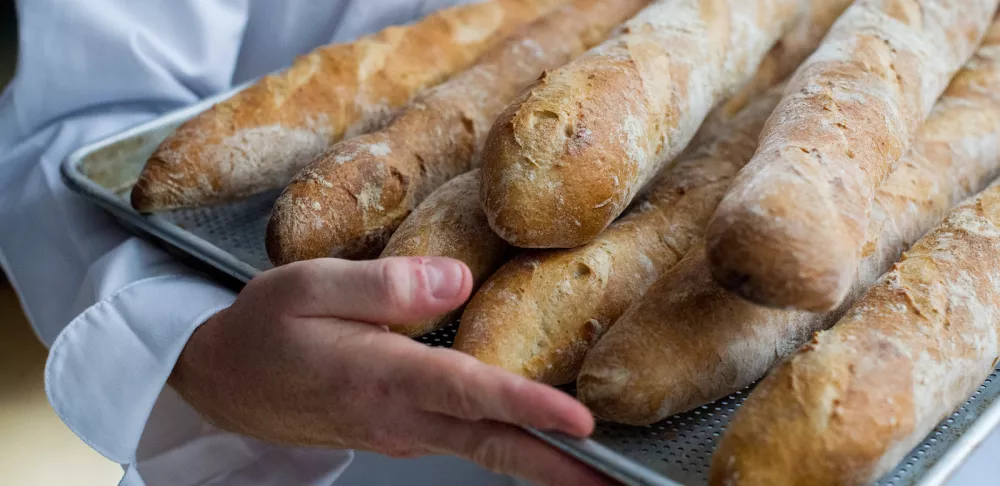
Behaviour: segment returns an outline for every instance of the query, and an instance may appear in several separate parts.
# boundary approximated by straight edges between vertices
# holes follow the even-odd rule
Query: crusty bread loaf
[[[404,221],[393,235],[382,253],[381,258],[395,257],[426,256],[446,257],[456,259],[467,264],[475,280],[474,291],[504,262],[510,246],[491,230],[479,204],[479,170],[477,169],[458,177],[440,187],[420,204]],[[389,327],[392,331],[413,337],[417,337],[438,329],[449,323],[457,316],[457,312],[419,322]]]
[[[329,150],[297,175],[276,203],[267,233],[267,252],[275,264],[325,257],[362,258],[378,254],[391,234],[413,208],[435,189],[452,178],[468,171],[478,162],[478,152],[495,118],[508,102],[546,70],[560,66],[601,41],[616,27],[646,4],[648,0],[572,0],[554,12],[517,33],[485,56],[476,66],[425,94],[409,105],[385,129],[342,142]]]
[[[728,192],[707,231],[707,249],[714,275],[724,286],[750,300],[773,307],[791,307],[813,311],[829,311],[841,304],[852,284],[865,239],[865,230],[875,191],[906,152],[920,126],[954,74],[973,53],[997,8],[998,0],[859,0],[841,17],[816,53],[800,68],[790,82],[787,95],[766,127],[758,152]]]
[[[700,146],[705,141],[704,134],[716,133],[726,123],[738,114],[752,100],[768,89],[789,77],[817,48],[832,25],[854,0],[804,0],[805,11],[792,28],[775,45],[761,63],[753,79],[736,94],[715,108],[705,120],[691,145]]]
[[[591,242],[575,249],[526,252],[502,267],[474,297],[463,316],[454,347],[485,362],[545,383],[562,385],[575,379],[586,352],[620,315],[697,242],[701,241],[704,227],[731,180],[755,152],[757,137],[769,115],[781,98],[783,87],[777,87],[761,96],[722,130],[716,140],[664,172],[644,201]]]
[[[760,379],[772,366],[808,340],[812,333],[833,324],[844,310],[825,314],[783,310],[755,305],[728,292],[712,279],[703,247],[699,246],[634,304],[587,356],[578,380],[578,394],[597,416],[628,424],[649,424],[736,392]],[[863,294],[898,258],[903,250],[943,218],[948,209],[986,185],[1000,170],[1000,24],[994,24],[986,43],[953,82],[920,131],[913,148],[879,190],[867,232],[867,242],[854,286],[844,309]]]
[[[1000,286],[996,277],[1000,271],[1000,186],[994,186],[954,211],[943,224],[919,241],[888,274],[883,277],[832,330],[819,334],[796,355],[779,366],[758,386],[738,412],[713,459],[711,483],[717,485],[868,485],[890,470],[944,418],[963,403],[992,372],[1000,355]]]
[[[471,65],[477,58],[515,30],[567,0],[492,0],[443,10],[411,25],[392,27],[350,43],[323,47],[297,60],[287,71],[268,77],[181,126],[152,156],[132,193],[132,205],[141,212],[197,206],[228,201],[287,184],[295,172],[342,137],[364,132],[383,123],[389,113],[423,89],[436,84]]]
[[[684,150],[711,109],[749,81],[769,49],[798,17],[803,2],[799,0],[657,0],[629,22],[620,33],[571,63],[549,74],[514,102],[498,119],[488,138],[483,157],[482,203],[494,230],[513,245],[528,248],[572,248],[591,241],[628,207],[632,200],[657,172]]]

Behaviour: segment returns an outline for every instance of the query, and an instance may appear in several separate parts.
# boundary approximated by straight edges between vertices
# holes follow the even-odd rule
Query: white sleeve
[[[128,236],[113,220],[70,192],[60,181],[59,165],[70,152],[80,146],[230,87],[249,11],[245,0],[183,1],[170,2],[22,0],[17,4],[21,40],[17,75],[0,99],[0,229],[0,263],[17,291],[29,319],[42,341],[52,346],[45,376],[46,391],[57,414],[87,443],[110,459],[129,467],[124,484],[231,484],[256,467],[305,481],[297,484],[329,483],[350,459],[348,451],[306,451],[274,447],[213,430],[164,384],[189,336],[202,321],[233,301],[234,293],[206,280],[143,241]]]
[[[56,0],[23,0],[17,3],[21,37],[17,74],[0,99],[0,204],[3,226],[17,231],[0,231],[0,259],[18,290],[28,316],[44,342],[51,344],[60,330],[83,308],[73,306],[92,265],[128,237],[110,218],[67,190],[60,180],[59,167],[66,156],[81,145],[116,132],[229,87],[246,20],[245,0],[157,2],[114,0],[69,3]],[[93,272],[89,280],[101,278]]]
[[[392,0],[376,10],[370,1],[175,0],[170,2],[19,0],[20,48],[17,76],[0,98],[0,256],[0,263],[17,291],[30,322],[51,351],[46,370],[46,391],[55,410],[71,429],[96,450],[128,468],[123,484],[305,484],[330,484],[350,462],[351,452],[282,448],[220,432],[206,423],[164,383],[189,336],[205,319],[231,303],[236,295],[177,263],[156,248],[127,234],[109,217],[69,191],[60,181],[59,166],[69,153],[83,145],[231,87],[238,64],[250,75],[264,74],[257,68],[327,41],[370,31],[416,4],[419,13],[465,0]],[[303,30],[301,19],[312,19],[314,27]]]

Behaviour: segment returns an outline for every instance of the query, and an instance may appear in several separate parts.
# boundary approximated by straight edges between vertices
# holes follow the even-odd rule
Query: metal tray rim
[[[195,104],[168,113],[162,116],[79,148],[64,161],[60,169],[61,176],[69,188],[109,212],[114,217],[137,230],[171,245],[245,284],[261,272],[252,266],[239,260],[229,253],[157,215],[146,215],[138,213],[122,198],[88,178],[80,169],[81,163],[92,154],[114,144],[172,123],[184,121],[251,85],[252,81]],[[591,439],[575,439],[558,434],[526,429],[531,434],[583,462],[630,486],[681,486],[677,482]],[[966,430],[917,481],[918,486],[938,486],[944,484],[987,437],[1000,426],[1000,399],[981,413]]]
[[[543,432],[532,429],[525,429],[531,434],[567,454],[591,466],[628,486],[682,486],[681,484],[638,463],[591,439],[579,439],[557,433]]]
[[[971,455],[1000,425],[1000,400],[987,408],[974,422],[923,476],[917,484],[921,486],[937,486],[945,484],[966,461]]]
[[[170,244],[244,283],[254,278],[260,271],[205,240],[194,235],[156,215],[144,215],[137,212],[123,199],[90,179],[80,171],[80,166],[85,159],[99,150],[165,125],[186,120],[199,113],[207,107],[232,96],[246,88],[250,83],[246,83],[231,90],[189,106],[82,147],[73,152],[60,167],[61,176],[68,187],[110,212],[115,217],[130,225]]]

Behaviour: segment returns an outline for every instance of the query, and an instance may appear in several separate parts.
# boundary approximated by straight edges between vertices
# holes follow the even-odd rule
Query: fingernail
[[[433,259],[425,262],[425,266],[428,282],[432,295],[437,299],[443,300],[456,298],[462,290],[464,285],[464,271],[461,265],[453,261],[442,259]]]

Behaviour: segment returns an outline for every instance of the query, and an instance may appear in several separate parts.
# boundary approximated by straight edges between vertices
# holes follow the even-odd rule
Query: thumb
[[[293,279],[295,284],[286,286],[288,298],[295,303],[296,313],[304,317],[333,317],[382,325],[400,325],[431,318],[452,311],[465,303],[472,291],[473,277],[468,267],[460,261],[445,258],[419,257],[415,258],[390,258],[360,262],[332,259],[313,260],[289,265],[274,270],[283,274],[278,276]]]

